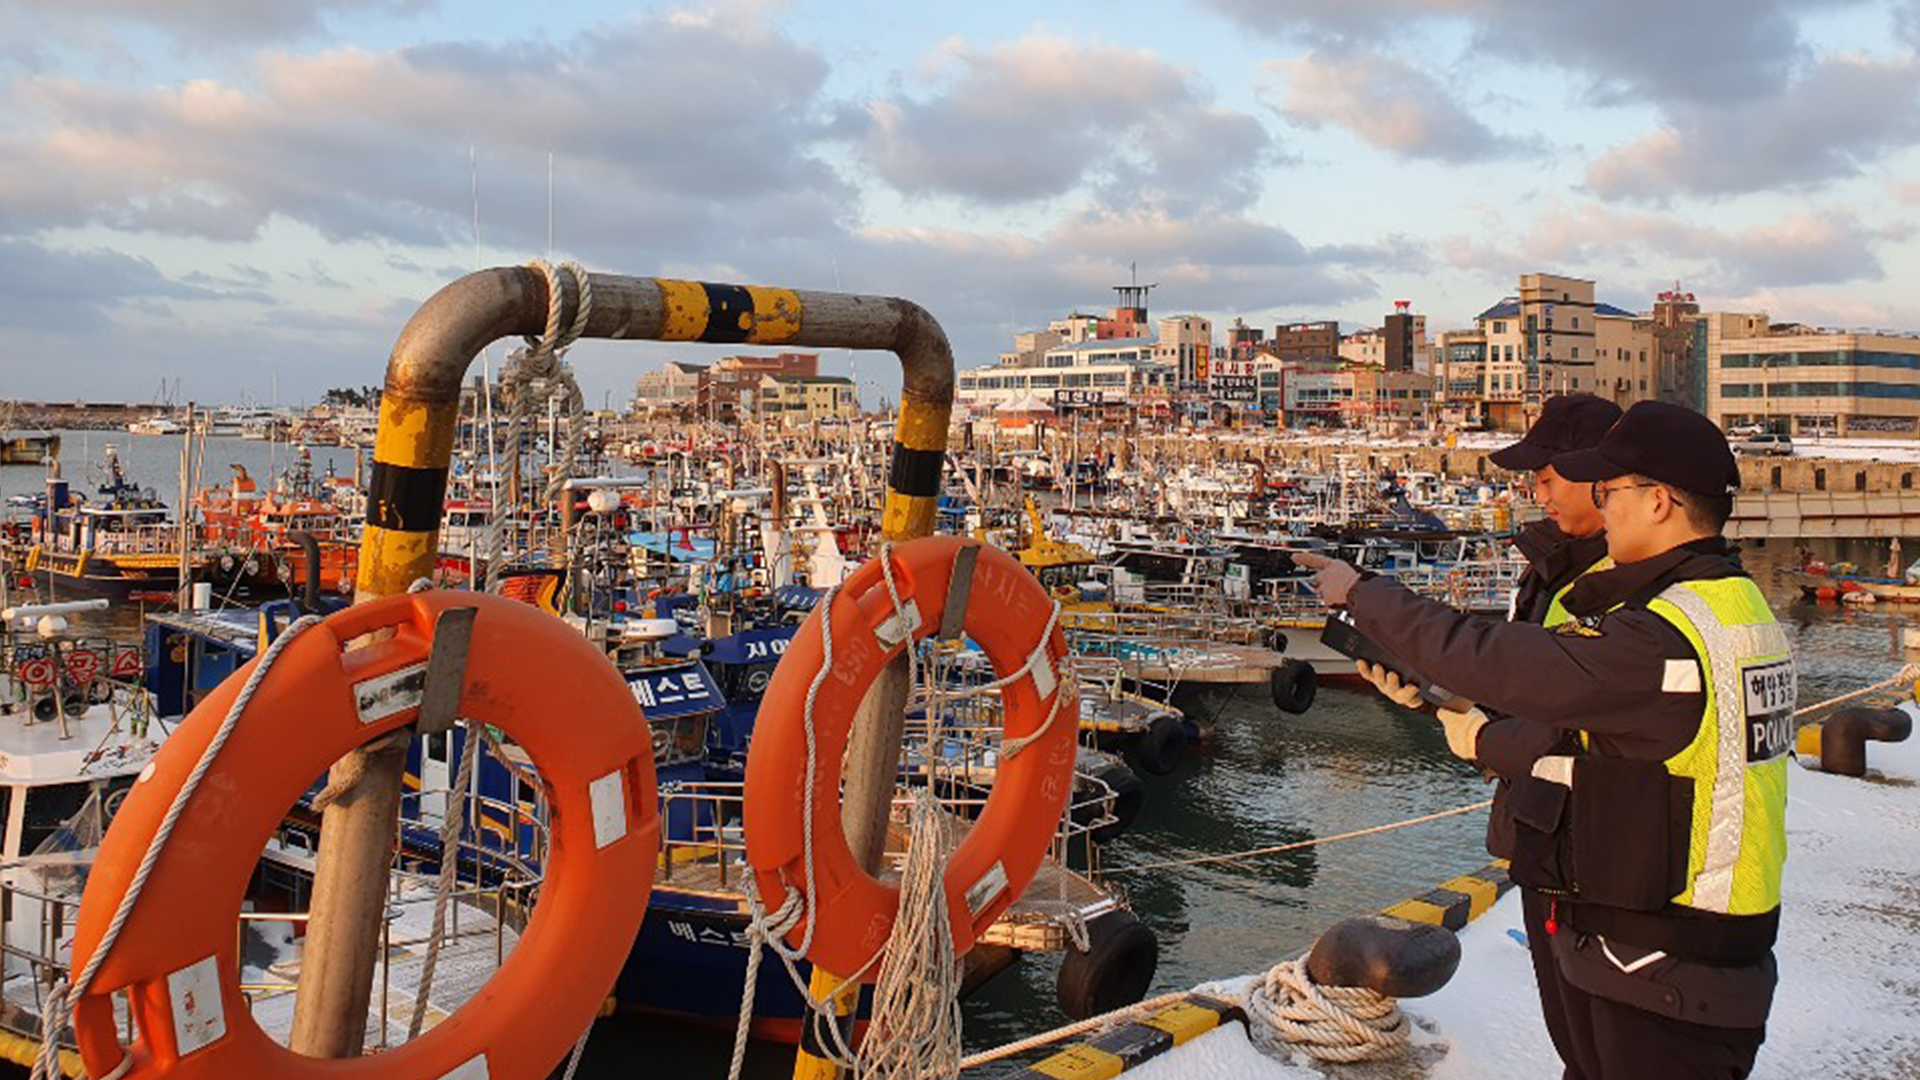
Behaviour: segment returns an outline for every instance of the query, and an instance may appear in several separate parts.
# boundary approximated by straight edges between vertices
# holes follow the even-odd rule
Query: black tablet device
[[[1320,640],[1336,651],[1351,658],[1383,666],[1399,675],[1402,681],[1419,687],[1420,696],[1429,703],[1456,711],[1464,711],[1472,707],[1473,703],[1415,673],[1404,663],[1359,631],[1346,608],[1331,608]]]

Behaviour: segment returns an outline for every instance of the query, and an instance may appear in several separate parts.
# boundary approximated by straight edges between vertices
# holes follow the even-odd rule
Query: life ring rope
[[[815,1043],[842,1067],[852,1067],[854,1052],[833,1010],[833,1003],[877,966],[886,949],[876,949],[825,994],[811,995],[799,965],[812,948],[818,920],[807,917],[819,907],[814,845],[815,799],[801,800],[801,887],[781,879],[781,904],[768,912],[757,887],[745,890],[749,912],[749,951],[730,1076],[739,1076],[755,999],[759,952],[771,946],[806,1005]],[[1059,625],[1064,605],[1033,582],[1049,604],[1043,631],[1014,672],[963,690],[941,690],[940,697],[954,701],[994,694],[1030,677],[1038,700],[1051,700],[1042,723],[1026,735],[1005,739],[999,752],[1001,761],[1011,761],[1053,731],[1068,702],[1077,710],[1079,688],[1063,654],[1057,668],[1047,648]],[[917,602],[902,595],[895,571],[895,551],[890,541],[879,549],[879,564],[890,613],[871,630],[883,652],[907,644],[909,693],[922,684],[922,664],[914,638],[925,622]],[[804,749],[804,792],[813,792],[821,770],[816,703],[834,668],[833,610],[846,582],[831,586],[815,608],[820,622],[820,664],[806,685],[801,714]],[[801,927],[801,940],[790,945],[786,936]]]
[[[44,1045],[55,1047],[66,1015],[91,1075],[138,1080],[264,1075],[326,1080],[365,1070],[292,1053],[248,1018],[232,954],[233,917],[256,859],[231,836],[267,836],[319,770],[346,750],[409,728],[424,705],[437,630],[448,612],[473,609],[478,617],[461,669],[457,715],[469,725],[464,761],[472,764],[495,726],[530,757],[552,811],[540,892],[518,946],[485,990],[398,1048],[381,1075],[442,1076],[480,1070],[500,1080],[526,1080],[552,1072],[602,1005],[644,917],[660,833],[656,781],[643,718],[627,684],[597,649],[562,623],[510,600],[479,593],[428,592],[385,598],[329,615],[301,617],[185,720],[113,819],[75,924],[74,979],[50,996]],[[520,657],[535,650],[573,675],[552,686],[545,671],[512,678]],[[239,722],[245,712],[277,717],[291,710],[301,716],[304,739],[292,746],[272,723]],[[113,998],[124,991],[140,1035],[122,1044]],[[171,989],[180,977],[197,981],[198,1006]],[[543,721],[553,709],[585,719],[564,727]],[[517,1029],[509,1019],[537,1014],[548,1022]],[[44,1055],[35,1080],[55,1078]],[[445,850],[443,872],[457,857]]]
[[[270,645],[242,687],[214,735],[175,796],[147,848],[100,941],[77,978],[58,982],[50,989],[42,1018],[40,1050],[30,1074],[30,1080],[61,1080],[57,1043],[60,1031],[72,1021],[74,1001],[83,996],[111,952],[181,814],[244,713],[255,692],[285,648],[303,632],[322,621],[320,615],[309,614],[294,621]],[[135,1059],[123,1046],[121,1062],[97,1080],[118,1080],[134,1067]]]
[[[744,889],[749,909],[747,965],[729,1080],[740,1077],[757,988],[758,963],[763,949],[772,948],[806,1006],[815,1044],[842,1067],[852,1068],[856,1058],[832,1005],[881,961],[886,951],[880,948],[826,992],[815,996],[798,966],[812,948],[818,920],[807,916],[816,910],[817,878],[814,845],[815,799],[801,799],[802,887],[783,881],[784,894],[780,905],[769,913],[755,886]],[[1079,687],[1063,656],[1058,671],[1046,652],[1064,609],[1059,599],[1048,593],[1049,614],[1040,636],[1019,667],[996,680],[958,690],[941,689],[940,697],[954,700],[991,695],[1030,677],[1040,700],[1053,699],[1042,723],[1033,732],[1002,741],[1001,760],[1010,761],[1052,731],[1067,701],[1078,704]],[[819,765],[816,702],[834,667],[833,613],[845,582],[830,586],[816,606],[821,628],[821,661],[808,684],[800,713],[804,744],[804,792],[815,791]],[[905,642],[909,668],[909,694],[921,684],[921,665],[913,635],[924,625],[917,603],[901,594],[895,574],[893,543],[883,543],[878,558],[892,613],[872,630],[880,646],[887,651]],[[805,920],[798,944],[786,939]]]

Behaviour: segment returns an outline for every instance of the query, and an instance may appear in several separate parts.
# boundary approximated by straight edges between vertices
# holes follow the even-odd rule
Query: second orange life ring
[[[478,592],[430,591],[382,599],[338,612],[286,643],[178,819],[123,929],[74,1012],[75,1039],[90,1076],[104,1076],[131,1057],[130,1077],[180,1080],[398,1078],[433,1080],[452,1075],[528,1080],[546,1077],[595,1017],[631,948],[645,911],[659,844],[658,802],[648,728],[625,681],[599,650],[560,621],[524,604]],[[243,896],[262,849],[297,798],[343,753],[417,719],[435,622],[443,610],[477,608],[458,716],[501,729],[529,754],[553,808],[544,884],[518,944],[481,993],[416,1039],[370,1058],[316,1059],[280,1046],[253,1021],[237,975],[235,936]],[[89,963],[172,802],[219,728],[258,659],[213,690],[171,735],[111,822],[82,900],[73,949],[74,971]],[[120,1045],[111,994],[126,989],[139,1038],[130,1048]],[[392,635],[348,651],[346,643],[383,629]]]
[[[1031,883],[1055,833],[1072,786],[1079,704],[1065,670],[1066,641],[1058,626],[1042,638],[1055,602],[1030,572],[1005,552],[970,539],[936,535],[891,546],[896,584],[908,616],[902,627],[884,579],[880,556],[859,566],[829,603],[818,604],[784,652],[759,708],[747,766],[744,817],[747,857],[768,912],[784,904],[787,888],[806,888],[806,840],[802,806],[812,799],[815,891],[804,917],[817,920],[806,956],[832,972],[878,977],[870,962],[884,948],[898,913],[900,889],[863,871],[841,830],[841,763],[854,714],[886,663],[905,647],[934,634],[946,622],[951,578],[963,548],[976,549],[963,624],[965,633],[983,648],[999,678],[1010,676],[1034,660],[1028,674],[1001,690],[1007,741],[1041,734],[1016,754],[1000,759],[987,803],[947,862],[944,884],[956,956],[964,951]],[[813,792],[806,791],[805,703],[823,663],[822,621],[832,618],[833,662],[814,699],[815,775]],[[787,935],[796,949],[808,938],[802,922]]]

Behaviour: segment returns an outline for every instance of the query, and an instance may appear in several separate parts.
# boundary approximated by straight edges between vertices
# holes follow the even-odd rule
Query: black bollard
[[[1322,986],[1365,987],[1387,996],[1399,998],[1421,997],[1434,993],[1449,981],[1461,961],[1461,949],[1455,933],[1447,928],[1381,915],[1345,919],[1322,933],[1308,956],[1307,970],[1314,982]]]
[[[1912,734],[1913,716],[1902,708],[1873,708],[1857,707],[1839,710],[1819,726],[1817,740],[1821,771],[1841,775],[1856,777],[1863,776],[1867,768],[1865,743],[1869,740],[1888,742],[1902,742]]]

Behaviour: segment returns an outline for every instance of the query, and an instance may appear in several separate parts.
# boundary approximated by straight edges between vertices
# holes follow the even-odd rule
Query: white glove
[[[1450,751],[1461,759],[1471,762],[1477,760],[1477,742],[1480,731],[1489,721],[1489,717],[1476,705],[1464,711],[1456,711],[1444,708],[1437,709],[1437,717],[1443,725]]]
[[[1371,664],[1365,661],[1356,661],[1356,668],[1360,675],[1368,681],[1384,696],[1405,708],[1417,710],[1425,706],[1418,687],[1402,681],[1399,675],[1379,665]]]

